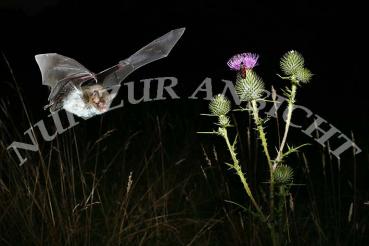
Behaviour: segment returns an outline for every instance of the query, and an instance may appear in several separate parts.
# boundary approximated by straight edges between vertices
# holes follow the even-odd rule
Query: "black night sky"
[[[253,1],[231,2],[226,3],[214,1],[153,2],[121,1],[117,3],[113,1],[96,2],[88,1],[7,1],[1,4],[1,49],[8,59],[32,110],[36,112],[41,111],[41,105],[46,103],[47,88],[40,86],[40,75],[34,59],[34,54],[56,52],[74,58],[93,71],[99,71],[128,56],[146,43],[169,30],[180,27],[186,27],[186,33],[170,57],[136,71],[128,80],[138,80],[144,78],[169,75],[178,77],[183,96],[188,96],[200,83],[206,77],[232,79],[234,75],[224,64],[230,56],[240,52],[255,52],[260,54],[260,65],[257,69],[264,76],[267,86],[283,87],[284,83],[275,76],[278,71],[278,60],[284,52],[293,49],[300,51],[304,56],[308,65],[315,75],[314,82],[300,91],[299,103],[309,107],[316,113],[327,119],[344,132],[355,131],[367,144],[368,107],[369,103],[366,95],[363,56],[365,48],[363,15],[360,6],[303,2],[288,4],[275,3],[271,4]],[[3,79],[9,80],[6,65],[2,62]],[[7,90],[2,86],[1,93]]]

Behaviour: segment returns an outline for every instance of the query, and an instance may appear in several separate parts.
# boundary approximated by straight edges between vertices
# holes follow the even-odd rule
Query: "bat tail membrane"
[[[185,28],[178,28],[180,29],[175,29],[160,37],[150,43],[138,51],[128,58],[124,60],[120,61],[118,65],[106,70],[102,72],[103,82],[104,87],[110,88],[118,85],[131,73],[137,69],[147,64],[165,57],[170,53],[172,49],[181,37],[185,30]],[[111,70],[111,73],[107,72]]]

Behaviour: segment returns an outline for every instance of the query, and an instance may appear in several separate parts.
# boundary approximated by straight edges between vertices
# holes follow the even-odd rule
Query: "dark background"
[[[359,5],[352,3],[339,4],[302,2],[285,4],[254,1],[227,2],[219,1],[148,2],[128,1],[45,1],[7,1],[0,3],[1,11],[1,49],[8,59],[12,67],[32,111],[41,111],[41,105],[46,104],[47,88],[40,85],[40,74],[33,56],[39,53],[56,52],[76,59],[93,71],[99,71],[126,57],[148,42],[174,28],[187,27],[185,34],[168,58],[157,62],[141,69],[130,76],[127,80],[138,80],[144,78],[169,75],[178,77],[180,86],[176,90],[182,90],[182,97],[187,96],[195,89],[206,76],[216,79],[233,79],[233,73],[229,71],[225,64],[228,58],[236,53],[248,51],[260,53],[260,66],[256,69],[265,79],[268,88],[271,85],[281,88],[285,85],[275,75],[278,71],[278,60],[284,52],[293,49],[300,51],[305,57],[307,65],[316,75],[312,83],[299,92],[299,103],[308,107],[348,135],[351,130],[358,135],[359,143],[368,144],[368,122],[369,102],[366,90],[366,68],[363,62],[365,47],[364,11]],[[10,80],[5,63],[1,61],[2,80]],[[5,85],[1,85],[1,94],[7,94]]]
[[[186,99],[207,76],[213,78],[214,93],[221,92],[223,84],[219,79],[234,79],[234,74],[226,67],[226,62],[233,54],[241,52],[255,52],[261,55],[257,71],[265,78],[267,89],[272,85],[280,89],[284,88],[285,82],[278,79],[275,74],[279,72],[278,62],[280,57],[287,51],[293,49],[300,51],[304,55],[307,65],[315,75],[312,83],[298,91],[298,103],[307,107],[349,136],[353,132],[356,137],[356,142],[364,151],[368,148],[369,102],[366,89],[365,44],[364,12],[362,7],[354,3],[340,4],[302,2],[285,4],[241,1],[243,2],[190,1],[176,2],[98,1],[40,1],[6,1],[1,3],[1,50],[10,63],[28,108],[34,116],[34,122],[46,116],[47,112],[41,109],[47,102],[48,89],[41,85],[41,77],[33,55],[41,53],[55,52],[74,58],[94,72],[102,70],[125,58],[152,40],[174,28],[186,27],[186,32],[169,57],[142,68],[131,75],[126,81],[137,81],[144,78],[166,76],[175,76],[180,80],[175,92],[183,98],[178,102],[156,102],[162,111],[175,110],[187,110],[191,112],[188,117],[198,118],[198,114],[207,111],[207,102],[201,100],[194,102]],[[4,59],[2,57],[0,93],[3,98],[8,98],[10,105],[16,96],[15,91],[10,85],[12,80]],[[312,140],[304,136],[307,141]],[[133,105],[127,107],[140,107]]]
[[[226,65],[227,60],[238,52],[254,52],[260,55],[259,66],[255,69],[264,79],[267,89],[272,85],[281,93],[286,84],[275,75],[279,72],[279,59],[287,50],[296,49],[304,55],[307,67],[315,74],[311,83],[298,90],[297,103],[306,106],[348,136],[355,135],[355,142],[364,151],[358,157],[358,179],[361,203],[367,201],[368,184],[369,108],[369,99],[367,93],[367,75],[366,40],[365,8],[355,2],[335,3],[300,1],[293,3],[267,3],[260,1],[188,1],[178,2],[98,1],[62,1],[56,0],[20,1],[2,0],[0,4],[0,49],[3,54],[0,60],[0,96],[4,100],[15,122],[25,120],[19,97],[4,57],[8,60],[18,84],[33,123],[46,118],[48,114],[42,107],[47,104],[48,88],[41,85],[41,75],[33,56],[42,53],[56,52],[75,59],[94,72],[102,70],[129,56],[143,46],[172,29],[186,27],[185,33],[168,57],[139,69],[129,76],[125,81],[137,81],[147,78],[169,76],[177,77],[179,83],[175,90],[182,99],[153,102],[137,105],[129,105],[103,116],[109,125],[124,133],[151,129],[142,114],[162,117],[166,115],[176,119],[172,121],[181,124],[168,127],[166,134],[178,136],[176,144],[184,143],[184,152],[188,152],[194,160],[194,170],[199,168],[199,162],[204,162],[200,144],[212,143],[213,138],[199,137],[195,131],[210,130],[212,126],[211,121],[198,115],[207,112],[208,102],[204,100],[191,100],[187,99],[207,76],[213,79],[214,93],[222,92],[223,84],[220,79],[234,79],[234,74]],[[93,119],[83,122],[77,127],[98,138],[100,133],[96,131],[101,115]],[[297,130],[291,130],[291,144],[308,142],[319,149],[320,145]],[[342,172],[342,176],[351,176],[353,157],[346,153],[342,160],[346,174]],[[309,158],[311,163],[321,158],[317,150]],[[18,132],[27,130],[27,124],[19,122]],[[122,145],[122,139],[112,137],[112,142]],[[117,125],[115,119],[125,119],[125,125]],[[118,98],[125,98],[124,86]],[[18,135],[16,139],[9,137],[9,143],[22,137]]]

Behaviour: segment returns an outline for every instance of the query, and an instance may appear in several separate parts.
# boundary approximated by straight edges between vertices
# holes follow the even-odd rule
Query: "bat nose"
[[[97,105],[100,110],[100,111],[105,112],[107,109],[107,107],[105,103],[103,102],[99,102]]]

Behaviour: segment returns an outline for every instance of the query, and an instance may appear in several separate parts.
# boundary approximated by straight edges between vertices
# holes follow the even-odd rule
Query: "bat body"
[[[140,67],[157,60],[166,57],[183,34],[185,28],[179,28],[171,31],[155,40],[138,51],[128,58],[119,62],[118,64],[96,74],[90,71],[82,65],[73,59],[55,53],[41,54],[34,56],[42,74],[42,83],[50,88],[49,103],[45,108],[49,108],[51,112],[53,112],[63,108],[67,111],[81,117],[87,118],[95,115],[104,113],[109,110],[111,103],[115,97],[122,81],[131,73]]]
[[[64,97],[62,101],[63,106],[62,106],[65,110],[83,118],[87,118],[91,117],[95,115],[104,113],[108,111],[111,103],[113,100],[116,94],[110,94],[107,89],[103,88],[99,83],[94,85],[81,86],[83,88],[73,90]]]

